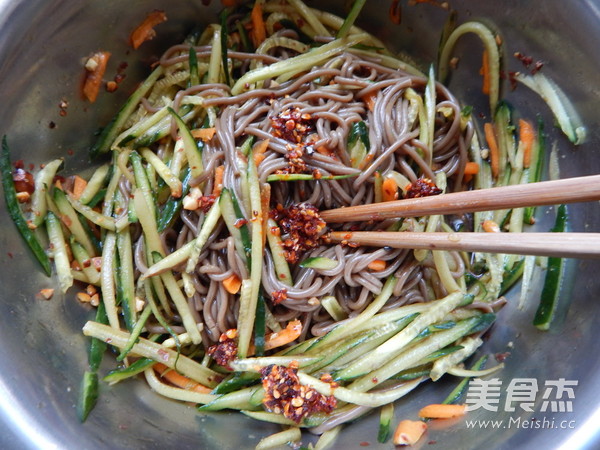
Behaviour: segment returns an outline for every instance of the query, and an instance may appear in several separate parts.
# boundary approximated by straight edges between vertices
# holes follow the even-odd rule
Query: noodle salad
[[[365,1],[355,1],[347,19],[305,6],[300,0],[269,1],[224,9],[219,22],[189,35],[185,41],[168,49],[100,136],[90,153],[105,162],[89,178],[57,176],[63,160],[50,161],[33,177],[23,170],[19,181],[9,162],[6,137],[3,144],[2,178],[11,215],[47,272],[55,272],[62,293],[79,284],[78,300],[96,305],[96,318],[82,329],[93,340],[82,386],[80,414],[84,421],[96,402],[100,364],[108,345],[116,351],[117,367],[101,379],[110,385],[141,376],[159,395],[198,405],[200,411],[238,410],[253,419],[281,424],[285,430],[260,441],[261,448],[301,441],[303,428],[321,436],[315,448],[327,446],[346,423],[377,409],[381,410],[380,442],[392,435],[393,403],[427,380],[437,381],[446,373],[466,378],[442,405],[434,405],[424,418],[465,414],[462,396],[469,377],[486,375],[502,368],[502,364],[485,369],[485,357],[466,370],[463,362],[477,351],[505,301],[503,295],[517,279],[530,280],[535,257],[368,247],[328,241],[328,231],[520,231],[534,220],[534,208],[327,225],[318,213],[327,209],[539,181],[544,154],[543,127],[518,117],[500,97],[500,39],[480,22],[468,22],[447,30],[436,69],[423,70],[391,54],[377,38],[353,25]],[[483,75],[493,120],[478,129],[471,112],[441,82],[451,68],[454,43],[466,33],[475,33],[485,45]],[[559,125],[575,145],[586,135],[564,93],[538,70],[511,77],[542,95],[556,116]],[[416,443],[427,424],[401,423],[393,437],[396,444]],[[47,231],[48,250],[37,240],[36,227]],[[546,329],[552,317],[544,317],[536,325]],[[87,68],[93,73],[103,55]]]

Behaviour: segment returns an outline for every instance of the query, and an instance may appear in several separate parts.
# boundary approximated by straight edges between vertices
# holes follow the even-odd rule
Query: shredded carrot
[[[387,265],[386,261],[377,259],[369,263],[367,267],[371,270],[374,271],[384,271],[387,266]]]
[[[286,328],[278,332],[272,333],[265,336],[265,351],[285,345],[292,342],[297,339],[300,335],[302,330],[302,325],[301,321],[296,319],[297,320],[290,321],[286,327]]]
[[[251,32],[251,38],[256,49],[266,38],[266,27],[263,18],[262,4],[258,1],[254,3],[254,5],[251,14],[252,29]]]
[[[237,275],[233,274],[227,278],[223,280],[223,285],[227,291],[231,294],[236,294],[239,292],[241,285],[241,281],[240,279]]]
[[[478,173],[479,171],[479,164],[475,162],[467,162],[465,166],[464,173],[466,175],[474,175]]]
[[[167,20],[166,14],[160,10],[155,10],[150,13],[147,16],[141,24],[133,30],[130,36],[130,42],[133,48],[136,49],[143,43],[154,38],[156,34],[154,27]]]
[[[531,163],[531,153],[533,145],[534,145],[535,133],[534,129],[531,123],[525,120],[521,119],[519,121],[519,138],[523,146],[523,164],[524,168],[528,168]]]
[[[316,148],[316,151],[321,154],[324,155],[328,156],[331,155],[331,151],[326,147],[324,146],[320,146]]]
[[[466,413],[466,406],[459,404],[432,404],[422,408],[419,412],[419,417],[423,418],[440,419],[457,417],[462,416]]]
[[[398,200],[398,186],[396,182],[393,178],[387,178],[383,181],[382,188],[382,199],[385,203],[387,201]]]
[[[200,139],[205,142],[209,141],[212,139],[216,132],[216,128],[212,127],[213,128],[203,128],[191,130],[191,133],[194,138],[199,139]]]
[[[482,223],[482,227],[485,232],[492,232],[497,233],[495,232],[500,232],[500,228],[498,224],[495,222],[491,220],[486,220]]]
[[[389,16],[392,23],[399,25],[401,22],[401,8],[400,1],[398,0],[393,0],[390,7],[389,12]]]
[[[372,92],[362,96],[362,99],[364,103],[365,103],[370,111],[373,111],[375,106],[376,98],[377,94],[376,92]]]
[[[163,378],[168,381],[172,384],[183,389],[201,393],[210,393],[211,389],[202,385],[191,379],[185,376],[180,374],[161,363],[156,363],[153,367],[159,374]]]
[[[499,174],[500,154],[493,126],[491,123],[484,123],[484,131],[485,135],[489,148],[490,165],[493,177],[497,178]]]
[[[490,78],[489,56],[487,50],[484,50],[482,58],[482,66],[480,72],[483,77],[482,92],[488,96],[490,92],[490,84],[491,82]]]
[[[260,141],[255,144],[252,151],[255,164],[258,167],[265,157],[265,153],[268,148],[270,141],[269,139],[265,139]]]
[[[463,180],[467,183],[471,181],[474,175],[476,175],[479,171],[479,164],[475,162],[467,162],[465,166],[464,172],[463,175]]]
[[[423,435],[427,429],[427,424],[422,421],[402,420],[398,425],[393,436],[393,441],[394,445],[414,445]]]
[[[87,185],[87,181],[81,177],[77,175],[74,178],[73,188],[72,193],[73,198],[78,199],[80,198]]]
[[[215,175],[213,191],[213,196],[214,194],[216,198],[219,196],[221,192],[223,187],[224,167],[224,165],[219,165],[215,170]]]
[[[106,69],[107,63],[111,55],[110,52],[102,51],[104,52],[97,52],[90,57],[86,63],[86,75],[83,87],[83,93],[86,99],[93,103],[96,99],[98,95]]]

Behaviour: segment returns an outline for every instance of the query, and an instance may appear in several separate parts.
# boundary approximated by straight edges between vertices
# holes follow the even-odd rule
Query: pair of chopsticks
[[[320,216],[326,223],[335,223],[361,221],[375,221],[391,218],[412,217],[463,213],[595,201],[600,200],[600,175],[573,178],[445,194],[436,196],[409,199],[334,209],[320,212]],[[397,248],[469,251],[581,258],[600,258],[600,233],[488,233],[458,232],[454,233],[386,232],[369,232],[332,232],[330,236],[331,242],[348,242],[368,246],[386,246]]]

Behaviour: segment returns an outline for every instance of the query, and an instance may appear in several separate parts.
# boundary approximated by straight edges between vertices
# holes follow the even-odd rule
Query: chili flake
[[[318,246],[320,237],[326,225],[326,224],[320,217],[317,208],[307,203],[301,203],[299,204],[294,204],[287,208],[285,208],[279,203],[275,209],[271,211],[270,215],[274,220],[278,222],[283,234],[283,245],[286,260],[292,264],[297,262],[305,251]]]
[[[405,197],[408,198],[416,198],[437,195],[441,194],[442,190],[437,187],[434,182],[427,178],[418,178],[417,180],[409,185]]]
[[[208,350],[208,354],[221,366],[227,367],[232,360],[234,360],[237,355],[238,348],[235,339],[237,336],[237,330],[235,329],[228,330],[219,337],[219,343],[209,347]]]
[[[289,367],[271,365],[261,369],[262,384],[265,391],[263,402],[266,409],[277,414],[281,414],[299,424],[308,415],[321,412],[328,414],[332,412],[337,404],[335,397],[321,394],[311,387],[300,384],[297,374],[298,370],[298,363],[291,363]]]
[[[277,305],[281,303],[285,300],[287,299],[287,290],[286,288],[282,288],[271,293],[271,298],[274,304]]]

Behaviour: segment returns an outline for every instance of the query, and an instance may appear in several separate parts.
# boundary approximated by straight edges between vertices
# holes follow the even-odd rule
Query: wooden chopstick
[[[476,252],[564,257],[585,258],[600,258],[600,233],[492,233],[458,232],[454,233],[440,232],[395,232],[363,231],[353,232],[342,231],[330,233],[330,241],[336,243],[344,243],[368,246],[417,249],[444,250],[452,250]]]
[[[456,214],[468,212],[486,211],[535,206],[552,205],[600,200],[600,175],[594,175],[519,185],[514,185],[469,191],[451,193],[434,196],[400,200],[340,208],[323,211],[319,214],[325,222],[334,223],[358,221],[381,220],[388,218],[415,217],[436,214]]]

